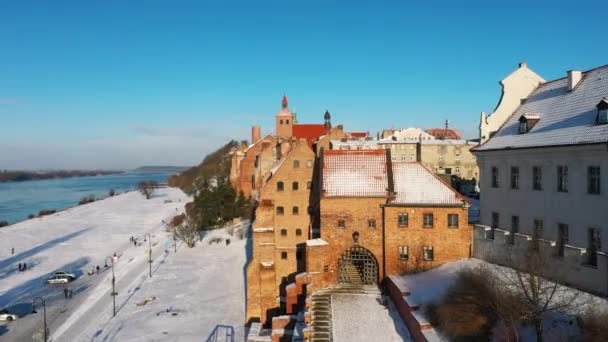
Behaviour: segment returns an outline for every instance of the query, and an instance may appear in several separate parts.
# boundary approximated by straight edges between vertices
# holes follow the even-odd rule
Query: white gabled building
[[[474,245],[474,256],[491,262],[508,263],[510,255],[536,249],[545,255],[548,268],[555,280],[595,293],[608,296],[608,159],[608,65],[586,71],[569,71],[566,77],[546,82],[526,67],[524,71],[520,68],[506,79],[520,72],[520,87],[504,83],[503,95],[496,111],[488,117],[482,114],[480,126],[481,145],[472,149],[479,162],[481,186],[480,224],[475,226]],[[529,89],[538,80],[538,85]]]

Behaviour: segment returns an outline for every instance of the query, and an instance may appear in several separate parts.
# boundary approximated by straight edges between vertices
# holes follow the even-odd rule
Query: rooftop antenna
[[[449,121],[447,118],[445,121],[445,129],[447,130],[448,129]]]

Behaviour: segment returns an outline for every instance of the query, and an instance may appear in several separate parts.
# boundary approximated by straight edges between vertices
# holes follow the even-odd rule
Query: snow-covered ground
[[[450,287],[457,279],[458,273],[464,269],[484,266],[496,272],[500,277],[514,270],[477,259],[464,259],[459,261],[447,263],[434,269],[421,273],[392,278],[396,283],[408,289],[411,294],[407,299],[421,306],[440,303],[448,291]],[[544,329],[547,340],[564,340],[577,337],[578,331],[575,316],[591,308],[602,310],[608,310],[608,299],[595,296],[585,292],[572,289],[559,292],[558,296],[571,296],[578,294],[569,314],[551,313],[544,318]],[[531,327],[524,327],[519,331],[523,341],[534,341],[534,335]]]
[[[116,267],[117,288],[119,293],[117,303],[129,299],[120,286],[126,284],[121,279],[135,278],[147,270],[148,246],[134,247],[129,238],[135,235],[141,242],[147,232],[153,235],[153,257],[157,258],[171,242],[163,231],[163,221],[182,211],[188,197],[178,189],[159,189],[149,201],[137,192],[131,192],[89,204],[68,209],[53,215],[32,219],[0,229],[0,308],[8,308],[25,317],[9,324],[0,325],[0,336],[3,341],[30,341],[33,331],[42,325],[42,310],[38,309],[39,314],[31,314],[32,298],[42,296],[46,301],[49,329],[55,341],[75,341],[74,335],[92,322],[98,323],[106,318],[97,309],[101,307],[108,313],[111,309],[111,299],[109,293],[111,270],[103,268],[106,257],[115,253],[119,256]],[[43,285],[45,280],[52,272],[59,270],[75,273],[79,278],[67,286],[74,291],[73,299],[65,300],[62,286]],[[96,265],[102,266],[102,274],[86,275]],[[18,272],[17,263],[28,263],[27,272]]]
[[[131,301],[106,325],[98,328],[99,333],[95,341],[203,341],[216,336],[218,341],[230,341],[225,338],[227,334],[233,334],[235,341],[243,341],[244,337],[243,321],[245,304],[243,275],[245,262],[245,241],[229,235],[223,230],[212,232],[192,249],[182,245],[175,256],[172,249],[152,278],[142,283]],[[208,244],[213,237],[222,238],[219,243]],[[227,247],[225,243],[225,238],[230,238],[231,242]]]
[[[358,342],[379,341],[380,336],[382,341],[412,341],[409,332],[398,312],[391,301],[386,308],[377,301],[378,297],[374,295],[354,294],[350,295],[346,294],[332,294],[331,299],[332,314],[333,336],[334,341],[339,342]]]

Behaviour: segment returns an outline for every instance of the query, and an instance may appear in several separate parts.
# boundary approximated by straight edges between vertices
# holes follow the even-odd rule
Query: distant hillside
[[[233,148],[237,147],[239,143],[237,141],[231,140],[230,142],[205,157],[203,161],[197,166],[188,169],[180,173],[169,178],[169,185],[173,187],[179,187],[186,193],[191,194],[195,188],[195,184],[203,184],[210,181],[212,179],[227,179],[229,178],[231,163],[231,157],[230,153]]]
[[[81,177],[90,176],[107,175],[121,173],[124,171],[93,170],[61,170],[39,171],[16,171],[0,170],[0,183],[5,182],[15,182],[35,180],[54,179],[62,178]]]
[[[135,169],[130,172],[145,173],[178,173],[186,170],[190,168],[190,166],[143,166]]]

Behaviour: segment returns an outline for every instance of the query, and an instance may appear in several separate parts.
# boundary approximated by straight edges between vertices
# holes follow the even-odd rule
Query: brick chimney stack
[[[261,139],[261,126],[252,126],[251,131],[251,144],[254,144]]]

